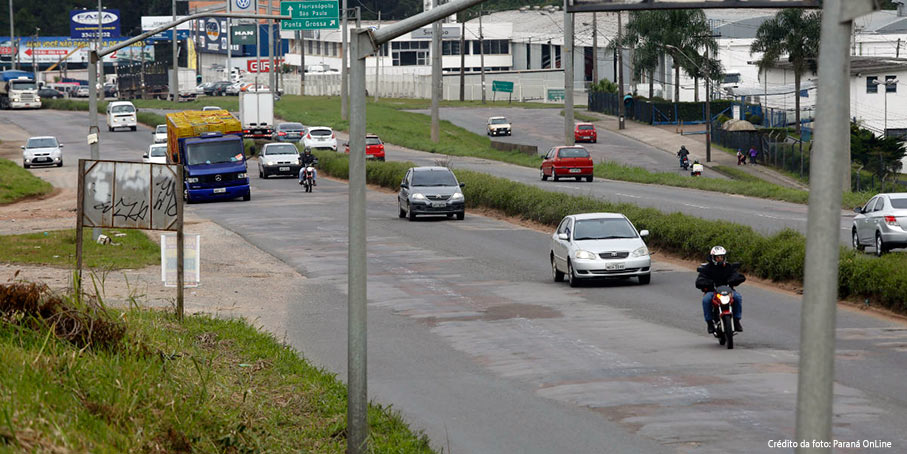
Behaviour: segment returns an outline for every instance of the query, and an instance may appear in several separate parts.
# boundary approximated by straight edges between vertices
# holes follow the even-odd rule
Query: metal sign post
[[[440,127],[439,108],[441,93],[442,78],[441,75],[442,68],[441,67],[441,20],[432,23],[431,58],[432,65],[431,82],[431,123],[430,134],[432,143],[439,143],[440,139]],[[440,0],[432,0],[432,8],[437,8]]]
[[[570,145],[574,145],[575,136],[574,133],[574,98],[573,92],[574,84],[574,58],[573,54],[574,46],[574,15],[566,11],[567,0],[565,0],[564,27],[564,44],[562,54],[562,58],[565,70],[565,85],[564,110],[565,144]]]

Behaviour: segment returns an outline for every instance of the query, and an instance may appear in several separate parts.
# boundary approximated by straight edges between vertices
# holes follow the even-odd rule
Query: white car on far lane
[[[167,126],[164,124],[158,124],[152,134],[153,138],[153,143],[167,143]]]
[[[308,128],[303,140],[305,148],[316,149],[330,149],[337,152],[337,144],[335,132],[330,127],[318,126],[313,126]]]
[[[617,213],[589,213],[565,216],[552,236],[549,256],[554,282],[562,282],[566,274],[570,287],[576,287],[581,280],[636,277],[641,285],[649,284],[651,277],[651,261],[650,254],[643,239],[649,233],[646,229],[639,232],[624,215]]]
[[[146,163],[167,164],[167,144],[154,144],[150,145],[147,153],[143,155],[143,162]]]

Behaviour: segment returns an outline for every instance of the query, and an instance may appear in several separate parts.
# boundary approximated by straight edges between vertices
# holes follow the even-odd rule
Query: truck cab
[[[29,73],[11,70],[0,73],[0,109],[11,109],[40,108],[42,104],[38,92],[38,87],[35,81]]]

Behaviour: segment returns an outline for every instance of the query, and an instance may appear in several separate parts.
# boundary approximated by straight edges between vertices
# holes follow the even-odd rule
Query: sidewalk
[[[596,124],[600,127],[608,130],[634,139],[674,155],[683,145],[689,150],[691,160],[698,160],[707,168],[717,166],[736,167],[737,157],[712,146],[711,161],[706,163],[705,134],[683,135],[675,132],[676,125],[661,126],[651,126],[628,120],[626,121],[624,130],[619,130],[617,117],[584,110],[583,114],[598,118]],[[758,165],[747,165],[737,167],[747,173],[770,183],[802,190],[808,190],[808,186],[776,171],[766,166]],[[690,132],[704,129],[704,125],[689,125],[684,127],[685,131]]]

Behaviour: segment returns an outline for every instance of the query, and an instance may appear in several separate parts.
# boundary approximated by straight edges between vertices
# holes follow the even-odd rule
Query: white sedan
[[[336,136],[333,130],[329,127],[318,126],[308,127],[303,140],[305,148],[316,149],[330,149],[337,152],[337,145]]]
[[[151,144],[147,153],[143,155],[143,163],[150,163],[167,164],[167,144]]]
[[[651,277],[651,261],[650,254],[643,239],[649,233],[646,229],[639,232],[624,215],[617,213],[589,213],[565,216],[552,236],[549,256],[554,282],[562,282],[566,274],[570,286],[575,288],[581,280],[637,277],[639,284],[649,284]]]

